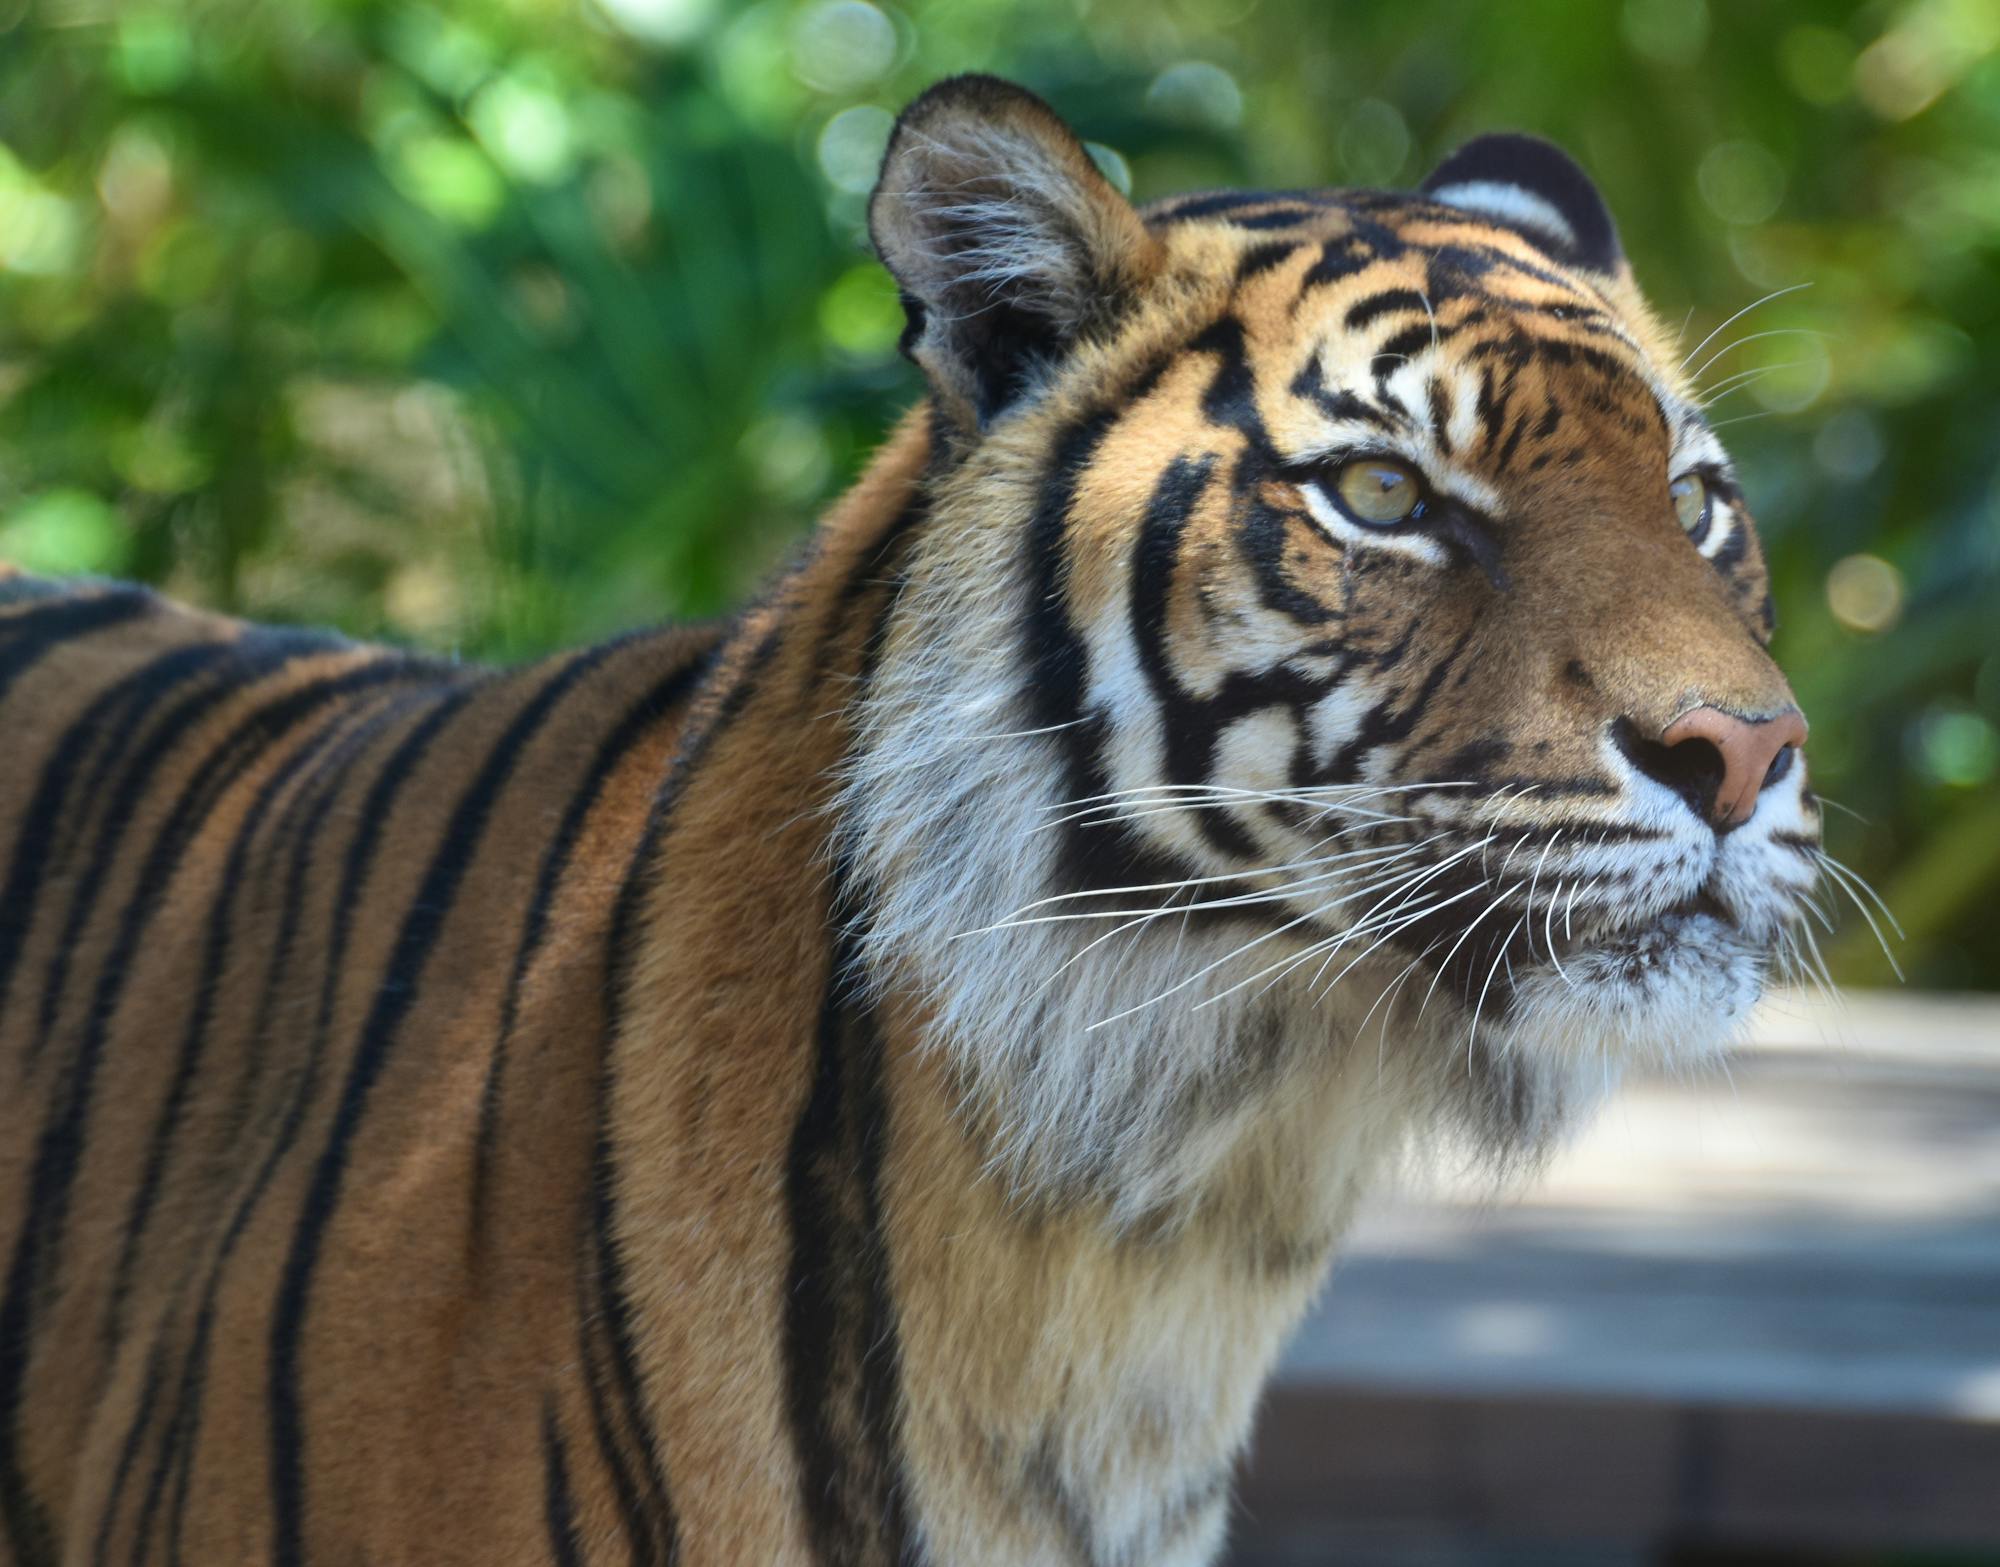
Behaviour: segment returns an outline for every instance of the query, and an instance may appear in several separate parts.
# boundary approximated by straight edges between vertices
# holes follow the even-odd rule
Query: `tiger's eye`
[[[1344,465],[1338,474],[1337,485],[1341,501],[1357,520],[1374,525],[1391,525],[1409,519],[1417,509],[1421,499],[1420,485],[1414,472],[1403,464],[1381,459],[1357,459]]]
[[[1669,490],[1677,518],[1685,531],[1692,534],[1699,530],[1707,516],[1709,508],[1709,495],[1705,482],[1699,474],[1689,472],[1672,481]]]

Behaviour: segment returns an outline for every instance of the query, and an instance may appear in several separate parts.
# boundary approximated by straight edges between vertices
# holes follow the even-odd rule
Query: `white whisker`
[[[1681,361],[1679,370],[1685,373],[1689,363],[1717,336],[1731,325],[1765,304],[1784,296],[1811,287],[1810,281],[1772,291],[1739,310],[1727,318],[1696,344]]]

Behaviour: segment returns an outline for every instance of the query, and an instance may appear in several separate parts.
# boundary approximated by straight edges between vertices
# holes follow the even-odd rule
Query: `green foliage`
[[[1013,74],[1048,95],[1140,198],[1211,184],[1410,183],[1459,138],[1494,125],[1540,130],[1576,150],[1611,196],[1642,279],[1691,344],[1766,293],[1789,288],[1700,349],[1769,540],[1779,589],[1782,653],[1812,719],[1815,780],[1864,820],[1836,819],[1832,847],[1882,886],[1911,934],[1900,955],[1922,984],[2000,985],[2000,789],[2000,13],[1985,0],[1880,0],[1876,3],[1514,0],[945,0],[902,7],[859,0],[0,0],[0,553],[49,569],[132,574],[229,609],[500,655],[527,653],[650,617],[721,612],[788,550],[917,388],[896,355],[894,290],[865,255],[861,209],[894,108],[935,76],[970,67]],[[1859,939],[1838,956],[1851,978],[1886,973]]]

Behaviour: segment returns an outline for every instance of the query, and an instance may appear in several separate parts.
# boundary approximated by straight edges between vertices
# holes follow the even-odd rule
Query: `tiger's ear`
[[[908,319],[902,350],[926,371],[939,402],[967,429],[984,426],[1031,387],[1043,370],[1120,312],[1158,267],[1160,247],[1126,199],[1102,175],[1073,131],[1037,96],[997,78],[968,74],[938,83],[907,107],[895,126],[868,211],[875,249],[901,288]]]
[[[1435,201],[1464,209],[1519,232],[1567,267],[1615,275],[1623,264],[1623,253],[1609,209],[1588,174],[1560,148],[1537,137],[1512,132],[1479,136],[1454,152],[1425,180],[1421,191]]]

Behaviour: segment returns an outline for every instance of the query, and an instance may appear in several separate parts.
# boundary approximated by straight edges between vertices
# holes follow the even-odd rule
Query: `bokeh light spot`
[[[1182,61],[1161,71],[1150,84],[1145,99],[1147,109],[1161,118],[1177,124],[1215,131],[1230,131],[1242,122],[1243,94],[1235,78],[1224,68],[1206,61]]]
[[[1959,787],[1974,787],[1989,781],[2000,768],[2000,732],[1983,715],[1962,709],[1939,707],[1925,714],[1917,726],[1916,747],[1919,763],[1927,773],[1943,784]]]
[[[163,11],[134,9],[119,20],[115,46],[115,63],[127,86],[137,94],[155,94],[170,91],[187,79],[193,64],[194,42],[184,21]]]
[[[113,572],[122,568],[127,554],[127,533],[116,510],[102,498],[83,489],[62,487],[31,496],[0,519],[0,555],[32,572],[56,574]]]
[[[1636,53],[1663,65],[1686,66],[1699,61],[1709,36],[1710,18],[1705,0],[1626,0],[1620,15],[1620,28],[1627,44]]]
[[[172,199],[173,165],[168,149],[148,127],[128,124],[116,132],[100,164],[96,183],[99,196],[110,218],[130,229],[143,229],[158,221]]]
[[[596,4],[613,24],[630,35],[648,43],[669,47],[683,45],[697,37],[712,18],[716,10],[715,0],[596,0]]]
[[[777,412],[760,419],[745,434],[739,448],[751,466],[760,489],[770,498],[797,504],[815,499],[831,476],[832,460],[823,434],[812,420],[796,412]]]
[[[1846,483],[1858,482],[1874,472],[1885,454],[1886,446],[1878,421],[1863,410],[1848,407],[1825,419],[1814,438],[1813,453],[1815,463],[1831,478]]]
[[[906,320],[893,283],[878,265],[866,263],[847,269],[822,296],[819,309],[820,328],[829,342],[848,354],[869,359],[885,357],[893,350]]]
[[[550,88],[505,75],[489,83],[475,95],[466,116],[482,144],[497,163],[514,177],[536,184],[554,183],[568,174],[574,160],[574,145],[569,116],[560,96]]]
[[[894,24],[879,8],[862,0],[821,0],[800,13],[791,27],[790,50],[793,72],[806,85],[831,95],[860,91],[880,79],[896,64],[897,38]]]
[[[837,190],[864,195],[872,189],[895,120],[885,109],[870,105],[846,108],[829,119],[817,139],[816,154],[822,173]]]
[[[1697,183],[1704,200],[1715,214],[1729,223],[1752,224],[1764,222],[1777,211],[1784,194],[1786,179],[1784,167],[1768,149],[1748,139],[1719,142],[1704,156],[1698,168]]]
[[[1345,117],[1339,135],[1339,165],[1344,179],[1360,186],[1389,186],[1396,182],[1409,157],[1412,139],[1403,115],[1390,104],[1380,99],[1365,99],[1356,104]]]
[[[1829,607],[1836,619],[1848,629],[1873,634],[1888,630],[1899,620],[1904,598],[1903,578],[1894,565],[1871,554],[1854,554],[1839,561],[1827,575],[1826,594]]]
[[[468,228],[482,227],[495,216],[507,197],[505,186],[490,160],[476,146],[461,137],[444,134],[415,135],[400,143],[386,163],[392,179],[413,201],[447,221]]]
[[[1085,149],[1106,179],[1121,193],[1129,197],[1132,189],[1132,174],[1129,162],[1116,150],[1099,142],[1085,142]]]
[[[1832,106],[1846,96],[1852,85],[1856,49],[1850,39],[1832,28],[1803,23],[1788,30],[1781,39],[1777,58],[1789,87],[1804,101],[1822,107]]]

